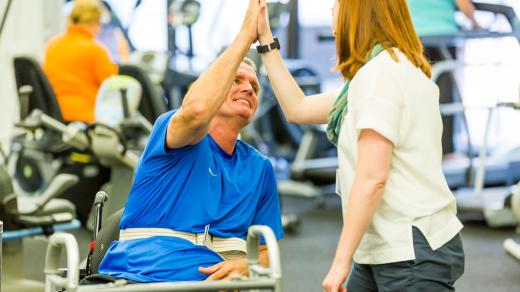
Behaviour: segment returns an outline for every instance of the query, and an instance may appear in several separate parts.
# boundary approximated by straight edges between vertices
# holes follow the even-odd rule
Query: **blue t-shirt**
[[[454,0],[408,0],[408,4],[413,23],[418,35],[420,36],[424,36],[447,35],[456,33],[459,30],[455,18],[456,7]]]
[[[232,237],[246,238],[248,228],[252,225],[266,225],[272,228],[278,240],[283,237],[283,233],[276,181],[272,165],[266,157],[252,147],[238,140],[233,154],[229,155],[208,135],[198,144],[172,150],[166,148],[166,132],[168,124],[174,112],[168,112],[158,118],[137,168],[134,183],[120,223],[120,228],[167,228],[172,230],[199,233],[203,233],[206,225],[210,224],[209,233],[215,236],[227,238]],[[203,280],[209,276],[198,272],[198,267],[206,267],[223,261],[218,254],[203,246],[194,245],[190,242],[179,238],[155,236],[147,238],[113,242],[99,267],[99,273],[141,282],[153,282]]]

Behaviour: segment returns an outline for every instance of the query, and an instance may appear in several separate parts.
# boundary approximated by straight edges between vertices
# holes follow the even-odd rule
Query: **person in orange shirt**
[[[118,67],[111,59],[108,50],[94,39],[100,30],[100,19],[102,11],[101,3],[97,0],[75,0],[72,10],[68,18],[69,24],[65,33],[50,40],[46,47],[43,68],[55,92],[65,121],[94,122],[94,111],[96,96],[102,82],[109,77],[118,73]]]

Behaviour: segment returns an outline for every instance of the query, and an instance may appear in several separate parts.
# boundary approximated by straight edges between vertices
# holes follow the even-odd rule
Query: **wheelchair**
[[[75,291],[79,292],[100,291],[114,292],[119,291],[226,291],[245,291],[255,290],[282,292],[282,279],[279,249],[275,235],[269,227],[256,225],[249,228],[247,238],[247,259],[249,266],[249,277],[215,281],[211,282],[195,281],[152,283],[137,283],[122,279],[97,274],[99,266],[108,248],[112,242],[119,239],[119,224],[123,211],[122,209],[110,216],[101,227],[101,215],[102,205],[106,199],[106,195],[101,192],[96,196],[96,206],[98,207],[97,226],[99,233],[95,232],[95,245],[88,258],[85,270],[80,269],[78,245],[73,235],[62,233],[57,233],[51,236],[47,249],[45,261],[45,292],[58,291]],[[260,237],[264,238],[267,246],[270,268],[260,266],[258,249],[260,244]],[[67,257],[67,266],[65,270],[59,268],[60,257],[64,249]],[[89,285],[80,285],[87,281]]]

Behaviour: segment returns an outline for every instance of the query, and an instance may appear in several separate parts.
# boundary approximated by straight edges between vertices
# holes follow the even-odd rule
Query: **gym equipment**
[[[133,173],[139,158],[139,154],[143,149],[152,126],[137,110],[141,96],[140,84],[133,78],[126,76],[113,76],[104,82],[97,97],[95,118],[99,121],[84,128],[80,127],[76,124],[70,124],[66,125],[38,110],[34,110],[28,118],[31,122],[33,128],[38,129],[43,128],[58,133],[65,144],[87,151],[98,160],[100,164],[110,170],[110,179],[103,187],[122,196],[112,197],[106,208],[106,213],[110,215],[123,207],[125,203],[133,181]],[[92,206],[93,199],[87,206],[89,213]]]
[[[79,182],[60,197],[67,199],[75,205],[78,219],[85,224],[93,199],[92,194],[108,181],[110,174],[109,169],[104,167],[89,153],[80,148],[62,141],[61,134],[51,129],[26,127],[24,133],[13,138],[11,148],[8,168],[13,178],[13,183],[16,193],[22,196],[33,197],[39,197],[53,178],[60,173],[69,173],[75,175],[79,178]],[[24,120],[33,109],[39,109],[57,121],[64,122],[56,97],[43,71],[37,62],[27,57],[15,57],[14,62],[15,76],[19,91],[20,105],[20,120]],[[23,128],[23,123],[18,126]]]
[[[42,234],[49,235],[56,231],[74,229],[81,227],[79,221],[75,219],[76,215],[75,208],[73,204],[66,200],[55,198],[73,185],[77,183],[78,177],[68,174],[59,174],[52,180],[41,196],[35,198],[20,196],[15,193],[13,187],[11,179],[4,165],[0,164],[0,219],[4,225],[4,233],[3,238],[5,242],[11,241],[25,237]]]
[[[7,17],[9,14],[10,9],[12,2],[12,0],[8,0],[6,5],[5,8],[4,12],[0,20],[0,37],[2,33],[7,19]]]
[[[154,84],[150,78],[147,71],[143,70],[140,66],[131,64],[119,65],[119,75],[131,77],[138,81],[142,90],[141,93],[140,103],[138,107],[140,114],[144,117],[152,124],[158,117],[167,110],[162,94]],[[141,59],[144,62],[151,58],[158,58],[156,54],[143,55]]]
[[[141,153],[145,147],[148,136],[152,129],[152,124],[139,113],[138,108],[141,99],[139,84],[135,79],[124,76],[114,76],[104,82],[100,91],[96,108],[106,109],[110,104],[113,112],[119,112],[119,119],[113,121],[111,125],[101,122],[89,126],[85,134],[91,142],[89,148],[102,164],[110,168],[111,172],[111,177],[105,189],[109,188],[111,193],[115,193],[119,195],[112,198],[106,205],[106,214],[110,215],[122,208],[125,204],[133,182],[133,175]],[[130,91],[133,88],[139,88],[139,90]],[[104,92],[104,88],[109,89]],[[125,81],[121,82],[123,77]]]
[[[493,14],[495,19],[499,19],[501,16],[507,20],[511,28],[510,32],[499,32],[479,31],[461,32],[451,35],[424,37],[421,40],[426,47],[437,47],[443,61],[437,63],[432,66],[432,80],[437,80],[445,75],[449,75],[458,68],[462,66],[454,60],[448,48],[455,46],[457,42],[470,39],[499,38],[513,36],[518,40],[520,39],[520,31],[518,30],[520,22],[512,8],[507,6],[483,3],[475,3],[475,10]],[[441,113],[445,116],[461,116],[468,140],[468,146],[464,157],[455,157],[455,159],[445,159],[443,166],[446,178],[450,187],[455,188],[475,185],[473,174],[476,172],[478,167],[474,165],[473,157],[474,155],[471,145],[471,141],[465,117],[466,110],[471,110],[463,106],[455,79],[451,78],[452,82],[455,86],[455,100],[451,103],[441,105]],[[520,162],[520,147],[515,149],[508,149],[485,157],[486,164],[486,175],[484,179],[484,185],[510,185],[515,181],[520,180],[520,173],[515,170]],[[488,128],[492,113],[494,115],[494,109],[483,109],[488,111]],[[484,161],[482,155],[482,148],[479,157],[480,162]]]
[[[188,30],[188,48],[187,52],[180,52],[189,58],[189,67],[191,70],[191,60],[194,56],[193,49],[193,40],[192,27],[197,21],[199,19],[201,6],[200,2],[195,0],[168,0],[168,10],[169,38],[170,47],[169,50],[172,55],[178,54],[179,50],[176,44],[176,35],[175,31],[178,26],[186,26]]]
[[[176,109],[180,107],[183,99],[192,83],[198,79],[199,75],[191,70],[179,71],[174,65],[170,65],[166,71],[163,83],[165,90],[166,95],[168,99],[168,105],[169,109]],[[170,62],[174,62],[172,59]]]
[[[200,72],[196,72],[193,67],[193,60],[195,59],[193,39],[192,26],[199,20],[201,5],[199,1],[193,0],[168,0],[168,47],[169,57],[167,62],[167,66],[163,81],[163,86],[168,103],[168,109],[174,109],[179,108],[183,99],[192,83],[196,81]],[[184,25],[188,31],[188,47],[186,51],[182,51],[177,45],[177,37],[176,30]]]
[[[322,126],[304,126],[288,123],[269,85],[264,85],[264,95],[262,101],[263,108],[259,109],[257,124],[257,128],[268,147],[277,150],[268,154],[277,157],[283,157],[289,161],[293,161],[290,167],[290,175],[291,181],[281,182],[280,187],[288,193],[296,195],[300,194],[306,197],[313,197],[318,196],[322,193],[306,184],[294,183],[296,181],[304,182],[309,180],[313,185],[322,186],[333,184],[335,180],[335,173],[337,168],[336,155],[336,150],[326,137],[325,130]],[[321,82],[315,70],[308,64],[300,60],[288,60],[286,64],[296,81],[307,95],[321,93]],[[262,116],[265,110],[267,116]],[[267,77],[263,76],[262,80]]]
[[[507,226],[516,226],[520,224],[507,203],[511,201],[512,193],[516,192],[514,187],[502,187],[484,188],[489,185],[511,185],[520,179],[520,174],[518,166],[520,162],[520,147],[505,150],[489,155],[488,142],[491,120],[497,109],[505,107],[520,109],[519,103],[499,103],[495,106],[479,108],[488,112],[488,117],[484,134],[484,139],[477,158],[478,165],[474,165],[471,145],[466,158],[444,161],[444,169],[447,180],[451,187],[459,187],[454,193],[456,197],[459,211],[464,212],[476,212],[483,215],[486,222],[490,227]],[[498,5],[475,3],[476,10],[490,12],[496,16],[501,15],[510,23],[511,32],[472,32],[458,33],[454,35],[423,38],[422,42],[429,46],[438,46],[445,60],[437,63],[432,67],[432,79],[435,80],[444,74],[449,74],[462,65],[455,62],[448,51],[448,47],[457,41],[475,38],[497,38],[507,36],[514,36],[518,41],[520,37],[518,28],[520,23],[511,7]],[[460,100],[453,103],[440,105],[442,115],[464,114],[467,110],[477,109],[465,107]]]
[[[132,52],[136,50],[135,46],[130,37],[128,32],[132,22],[136,9],[140,6],[142,2],[141,0],[137,0],[132,10],[132,14],[130,16],[130,21],[128,21],[128,25],[124,26],[118,16],[112,8],[110,4],[105,0],[101,0],[102,3],[111,15],[111,23],[119,28],[123,34],[128,43],[129,47]],[[71,0],[66,0],[69,1]]]
[[[99,160],[103,164],[110,168],[111,176],[109,183],[105,188],[114,190],[123,195],[120,197],[114,197],[110,205],[109,203],[106,211],[110,214],[123,207],[126,201],[127,196],[130,190],[133,179],[133,172],[138,160],[138,155],[135,150],[126,147],[136,147],[144,142],[140,142],[143,135],[129,136],[125,136],[124,131],[134,134],[141,132],[149,133],[143,118],[137,121],[129,120],[123,120],[118,126],[126,122],[126,126],[125,130],[118,130],[103,124],[94,124],[85,129],[80,128],[76,125],[72,124],[66,125],[46,115],[39,110],[34,110],[29,117],[25,120],[32,128],[37,129],[44,128],[61,134],[64,143],[92,152]],[[87,208],[89,212],[93,202],[88,202]],[[85,220],[89,217],[88,212]]]
[[[58,104],[56,96],[45,74],[39,64],[33,59],[29,57],[15,57],[13,60],[14,72],[17,86],[19,90],[20,108],[20,120],[22,120],[33,110],[37,108],[41,110],[58,121],[63,122],[62,114]],[[21,88],[25,89],[20,92]],[[30,89],[26,87],[30,85]]]
[[[463,156],[457,156],[453,159],[444,159],[443,164],[443,170],[449,186],[453,189],[477,185],[476,180],[484,179],[481,187],[491,185],[511,185],[516,181],[520,180],[520,171],[518,171],[520,163],[520,147],[492,155],[488,155],[487,150],[480,149],[477,159],[470,144]],[[497,18],[502,15],[511,26],[511,32],[495,32],[483,31],[461,32],[453,35],[424,37],[421,40],[424,46],[439,47],[446,60],[439,62],[432,66],[432,80],[436,80],[444,74],[448,74],[461,66],[453,59],[447,48],[454,45],[458,42],[469,39],[496,38],[513,36],[520,41],[520,21],[511,7],[496,4],[474,3],[476,11],[483,11],[491,13]],[[296,168],[296,173],[315,169],[319,170],[321,174],[330,180],[334,180],[337,161],[333,158],[320,160],[303,160],[295,164]],[[467,110],[460,100],[453,103],[441,105],[441,114],[446,115],[461,115]],[[484,174],[481,169],[477,175],[479,166],[475,162],[485,163],[485,177],[477,178]],[[320,35],[319,41],[334,41],[334,36]],[[463,116],[461,118],[468,137],[468,143],[472,143]],[[495,109],[483,108],[491,114]],[[488,116],[488,127],[490,120]]]
[[[53,91],[39,65],[30,58],[19,57],[15,59],[15,67],[20,88],[21,116],[23,118],[34,109],[39,109],[62,126],[58,127],[49,127],[45,125],[28,129],[25,134],[15,138],[12,145],[12,155],[9,160],[10,172],[14,174],[15,179],[14,184],[17,192],[25,196],[37,197],[53,177],[60,173],[73,173],[80,178],[79,183],[62,196],[75,203],[79,221],[87,223],[93,200],[92,193],[96,192],[111,181],[111,186],[124,193],[129,191],[133,175],[133,169],[138,159],[138,153],[143,150],[149,133],[156,118],[166,110],[161,96],[155,91],[148,78],[139,67],[132,65],[123,65],[121,71],[126,75],[135,76],[139,83],[134,78],[117,76],[104,83],[97,96],[96,117],[101,122],[91,125],[75,124],[71,128],[65,125]],[[65,137],[73,135],[64,130],[79,132],[85,129],[88,133],[85,138],[96,136],[91,145]],[[130,102],[134,101],[125,115],[121,97],[123,88]],[[112,94],[112,99],[104,96]],[[100,124],[108,125],[113,127],[104,127]],[[112,120],[116,115],[120,119]],[[142,114],[137,114],[137,107]]]
[[[515,186],[511,187],[507,186],[503,187],[485,187],[488,165],[487,161],[488,157],[487,153],[488,149],[487,143],[490,130],[490,122],[494,112],[498,108],[506,107],[514,109],[520,109],[520,103],[499,103],[495,106],[486,108],[489,112],[484,136],[484,140],[477,160],[478,162],[474,179],[474,184],[472,188],[468,187],[456,189],[454,192],[457,202],[458,209],[460,213],[467,212],[476,212],[484,215],[485,222],[491,227],[512,226],[516,226],[520,223],[514,215],[511,209],[511,206],[507,204],[515,191]],[[511,164],[506,164],[509,172],[513,172],[514,168],[512,169]]]
[[[515,192],[513,192],[511,199],[511,207],[514,214],[516,218],[519,223],[517,227],[517,232],[520,233],[520,183],[519,183]],[[520,260],[520,244],[514,241],[513,239],[509,238],[504,241],[503,245],[505,250],[515,258],[519,260]]]

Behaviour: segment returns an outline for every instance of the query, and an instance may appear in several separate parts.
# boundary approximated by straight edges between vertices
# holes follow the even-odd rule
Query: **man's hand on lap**
[[[206,279],[206,281],[221,280],[230,280],[236,276],[248,276],[248,265],[246,259],[235,259],[231,260],[224,261],[209,267],[203,268],[205,267],[199,267],[199,272],[206,274],[211,276]]]

